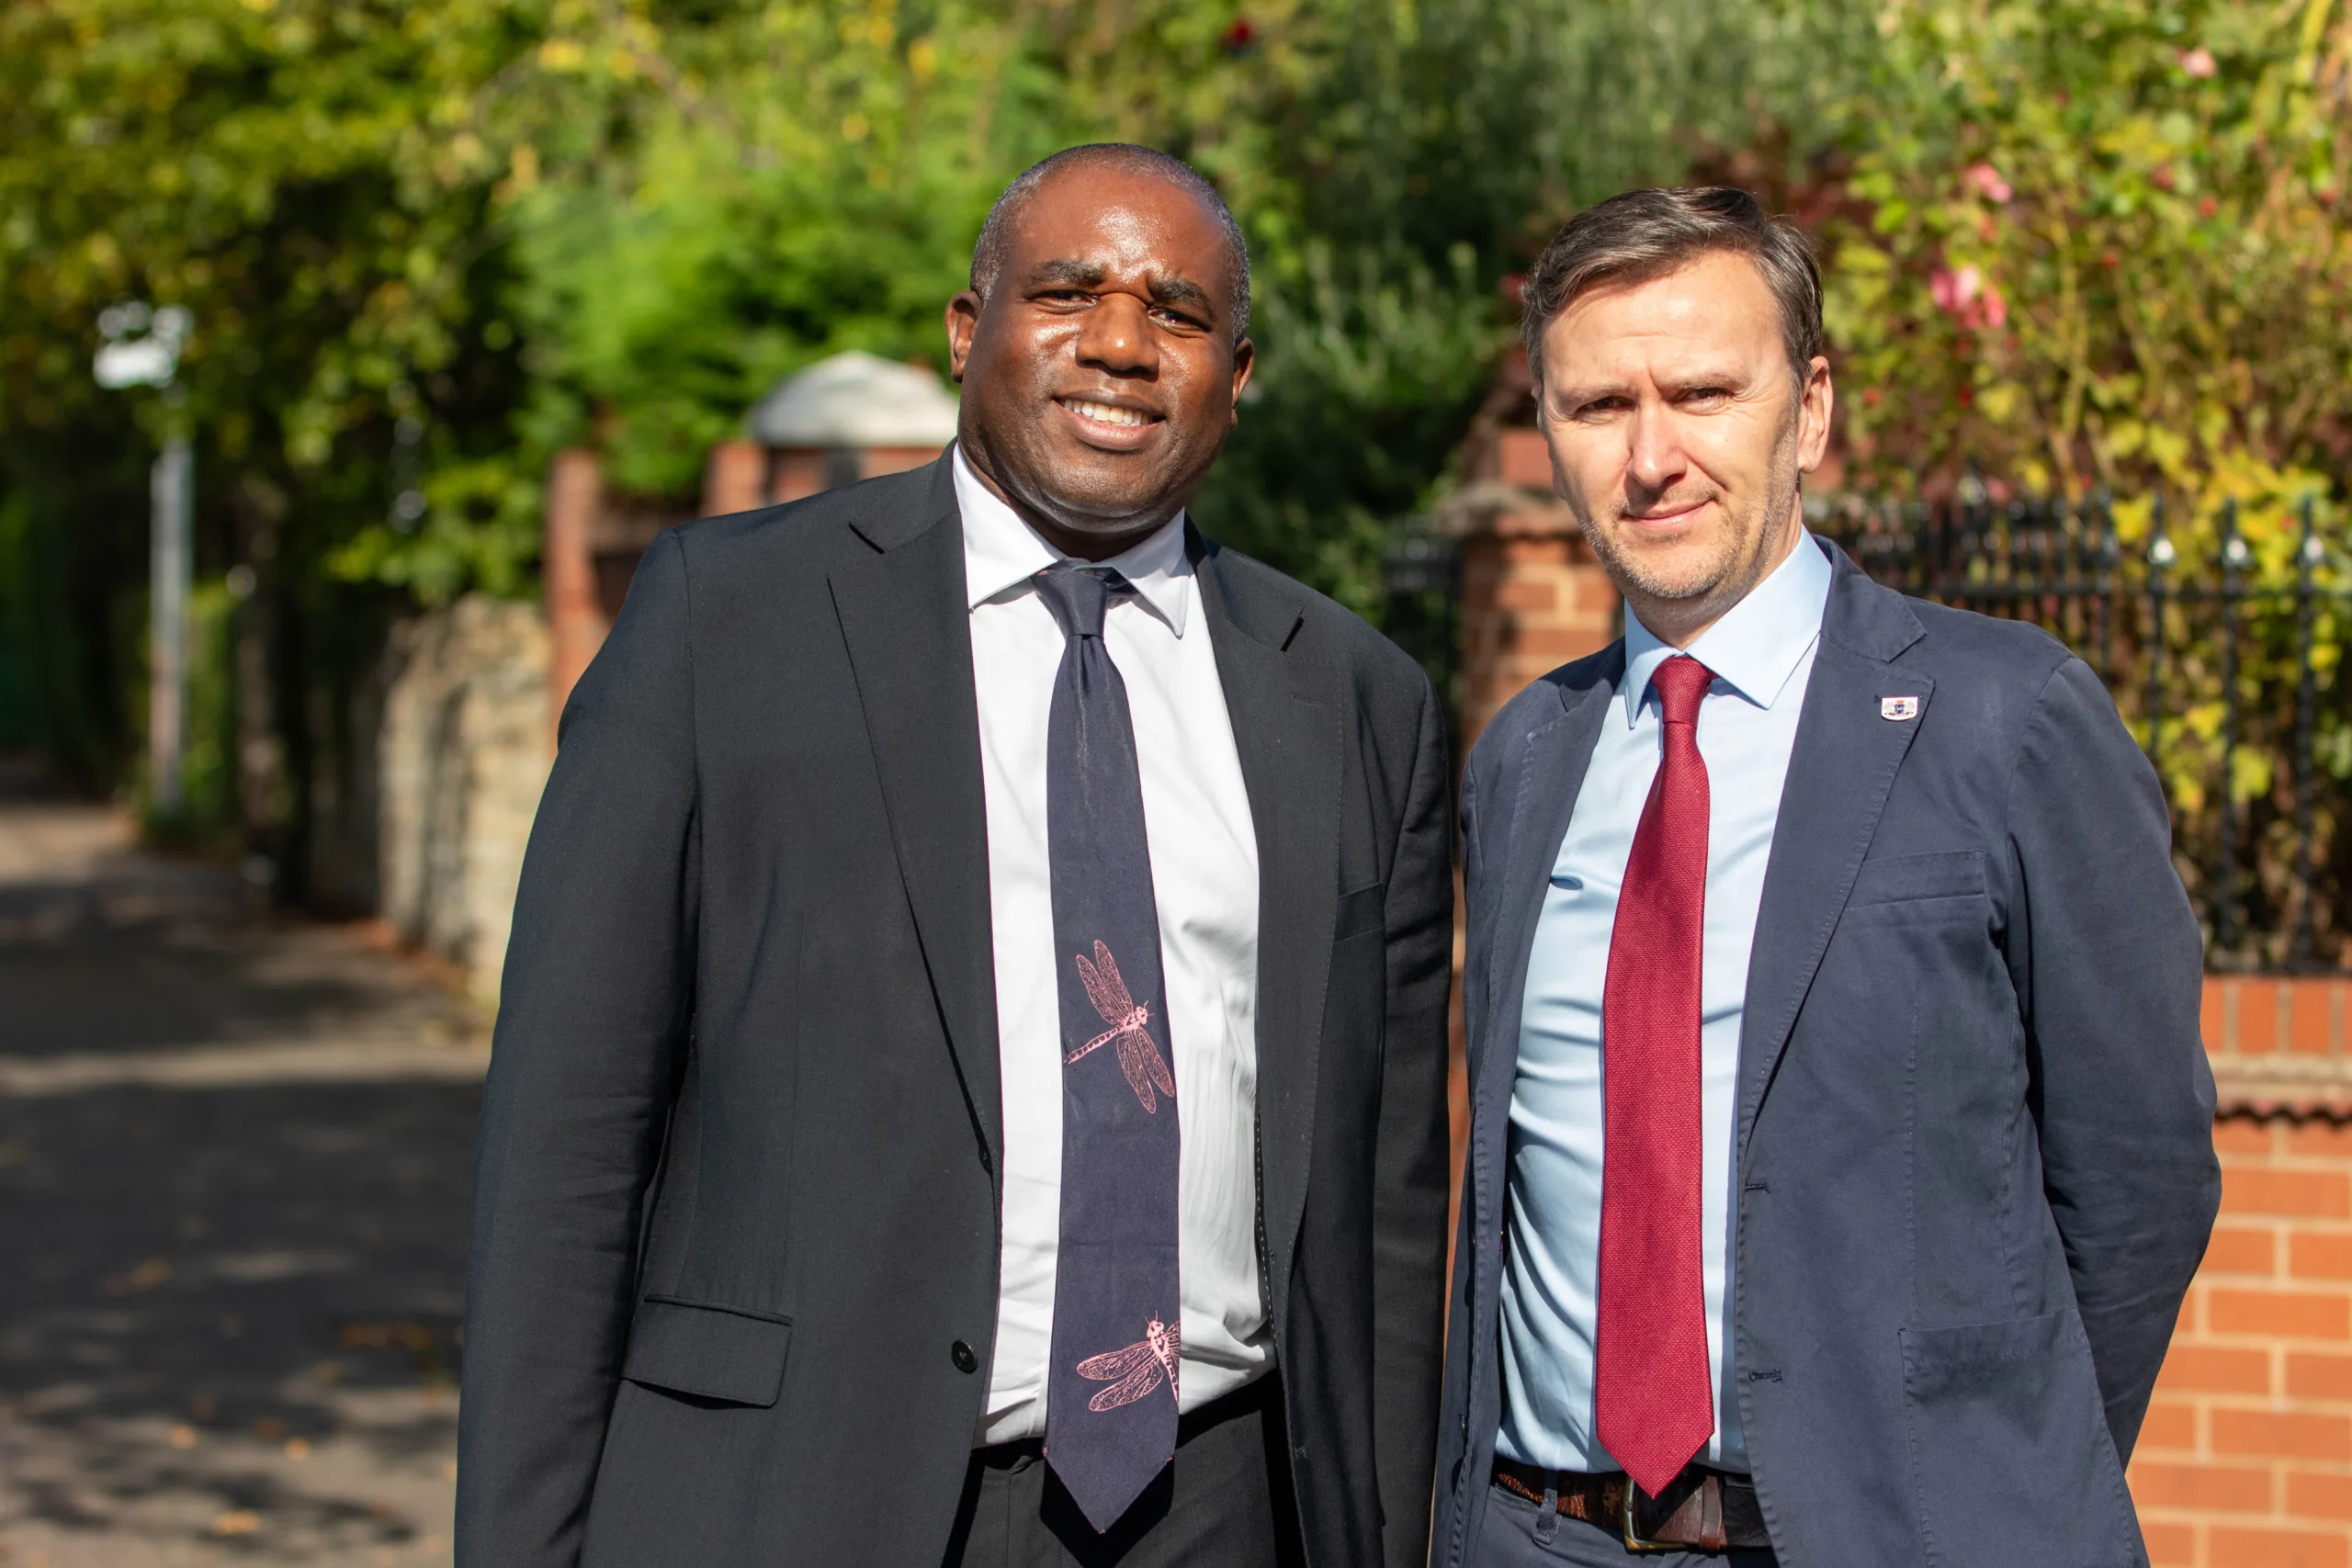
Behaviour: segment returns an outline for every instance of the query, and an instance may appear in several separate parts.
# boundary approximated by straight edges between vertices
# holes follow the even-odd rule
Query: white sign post
[[[154,807],[160,817],[174,818],[183,809],[187,673],[187,611],[191,576],[192,455],[184,410],[184,393],[173,380],[192,324],[188,310],[175,305],[152,310],[141,303],[111,306],[98,318],[103,343],[93,367],[98,384],[114,390],[144,385],[164,389],[169,415],[164,446],[151,473],[150,769]]]

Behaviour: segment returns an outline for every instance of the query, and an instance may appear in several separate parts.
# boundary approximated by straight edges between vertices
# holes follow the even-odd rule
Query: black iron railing
[[[1457,688],[1462,650],[1461,556],[1457,539],[1430,531],[1425,520],[1415,519],[1399,528],[1389,543],[1383,560],[1382,629],[1418,660],[1429,674],[1445,707],[1449,731],[1453,732],[1458,715]]]

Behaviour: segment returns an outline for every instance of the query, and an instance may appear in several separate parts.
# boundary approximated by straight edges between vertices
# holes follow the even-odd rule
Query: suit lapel
[[[1494,1094],[1507,1095],[1515,1071],[1518,1033],[1534,926],[1595,746],[1623,673],[1623,639],[1577,684],[1559,684],[1560,707],[1544,714],[1518,748],[1518,767],[1500,781],[1502,798],[1496,818],[1506,831],[1496,862],[1500,878],[1494,915],[1496,928],[1487,953],[1487,1035],[1477,1090],[1481,1105],[1495,1106]]]
[[[1892,668],[1891,661],[1924,633],[1899,594],[1871,582],[1840,552],[1833,551],[1834,580],[1783,790],[1752,945],[1742,1028],[1739,1147],[1744,1154],[1757,1114],[1871,841],[1899,766],[1927,716],[1934,682],[1917,671]],[[1881,716],[1881,698],[1916,697],[1917,716],[1895,722]]]
[[[829,574],[832,599],[849,652],[899,865],[928,974],[970,1110],[994,1170],[1001,1166],[1001,1109],[983,777],[968,624],[962,530],[947,457],[935,463],[923,503],[894,515],[856,519],[852,525],[874,549]]]
[[[1336,671],[1291,647],[1305,618],[1296,601],[1264,576],[1219,562],[1217,550],[1195,539],[1195,569],[1251,813],[1259,855],[1260,900],[1257,1020],[1260,1201],[1268,1254],[1267,1299],[1279,1322],[1307,1185],[1330,956],[1339,893],[1337,814],[1342,774],[1342,707]]]

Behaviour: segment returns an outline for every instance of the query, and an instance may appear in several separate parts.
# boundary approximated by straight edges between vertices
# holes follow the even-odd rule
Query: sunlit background
[[[2159,1564],[2352,1560],[2352,1063],[2346,1059],[2352,720],[2338,671],[2352,602],[2345,505],[2352,468],[2352,6],[2340,0],[1268,0],[752,3],[749,0],[0,0],[0,1564],[425,1562],[447,1553],[470,1125],[516,865],[551,744],[551,705],[593,649],[653,530],[926,458],[953,426],[939,316],[992,197],[1028,162],[1077,141],[1138,140],[1190,158],[1224,190],[1251,240],[1261,369],[1197,519],[1381,623],[1438,677],[1464,735],[1526,675],[1611,635],[1613,608],[1545,497],[1516,339],[1516,279],[1565,216],[1631,185],[1736,182],[1809,229],[1825,268],[1840,423],[1810,513],[1872,570],[1914,591],[2045,624],[2098,667],[2165,779],[2212,956],[2206,1028],[2222,1081],[2230,1202],[2132,1476]]]

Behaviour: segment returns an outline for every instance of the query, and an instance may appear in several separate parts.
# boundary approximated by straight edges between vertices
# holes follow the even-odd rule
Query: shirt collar
[[[970,609],[1027,587],[1031,579],[1063,558],[973,472],[958,445],[953,453],[952,468],[964,536],[967,604]],[[1181,511],[1163,526],[1117,556],[1093,565],[1116,571],[1136,588],[1141,600],[1181,638],[1186,628],[1193,570],[1185,546],[1185,513]]]
[[[1626,675],[1623,689],[1628,728],[1635,722],[1657,666],[1680,651],[1698,659],[1732,691],[1760,708],[1770,709],[1819,636],[1833,572],[1826,554],[1807,530],[1802,530],[1799,544],[1786,559],[1684,650],[1658,639],[1629,608],[1626,616]]]

